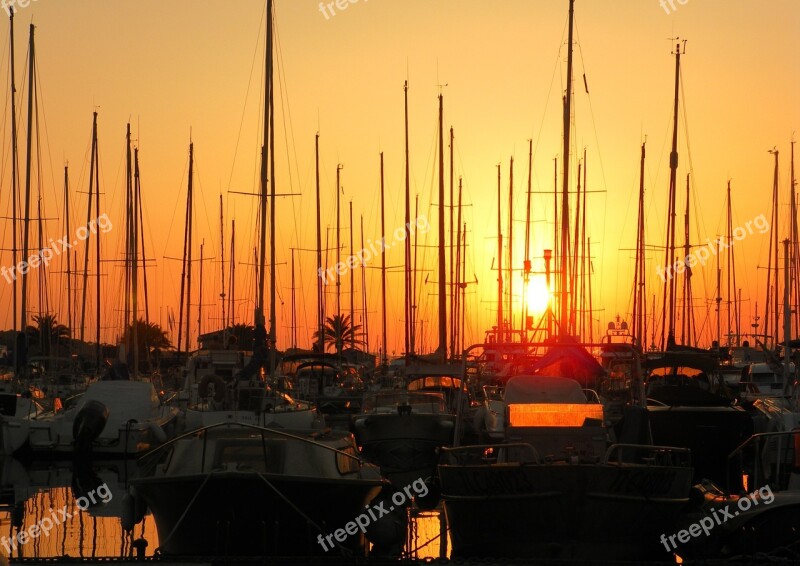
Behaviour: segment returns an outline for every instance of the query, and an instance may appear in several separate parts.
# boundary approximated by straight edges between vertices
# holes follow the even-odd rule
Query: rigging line
[[[258,49],[259,47],[259,40],[257,40],[254,47],[253,56],[245,94],[241,118],[237,135],[236,141],[228,184],[229,189],[232,184],[238,150],[240,144],[243,127],[245,119],[248,98],[252,83],[253,73],[255,66],[256,60],[260,58]],[[266,18],[266,2],[264,5],[259,22],[257,39],[263,36],[262,29],[263,23]]]

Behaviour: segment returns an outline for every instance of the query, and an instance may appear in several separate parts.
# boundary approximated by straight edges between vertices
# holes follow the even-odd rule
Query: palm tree
[[[335,348],[337,354],[341,355],[344,345],[351,342],[358,346],[364,345],[364,341],[360,336],[361,325],[351,325],[350,315],[346,315],[338,314],[331,317],[327,317],[322,331],[324,342],[329,348],[332,343]],[[313,336],[317,344],[321,343],[319,329]]]
[[[137,340],[140,359],[146,359],[147,354],[151,351],[157,349],[167,349],[172,347],[171,342],[167,336],[167,332],[157,324],[152,322],[147,323],[142,319],[136,320]],[[129,336],[132,342],[133,325],[129,325],[125,332],[120,340],[123,343],[128,343]]]
[[[41,354],[45,356],[50,356],[53,342],[58,345],[61,340],[70,338],[70,330],[64,325],[59,323],[54,315],[46,314],[48,315],[34,315],[32,318],[36,326],[29,325],[26,329],[26,333],[30,343],[37,343]]]

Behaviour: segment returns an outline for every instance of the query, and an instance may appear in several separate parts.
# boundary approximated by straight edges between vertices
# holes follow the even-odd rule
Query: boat
[[[356,518],[386,485],[375,466],[362,462],[351,434],[344,431],[293,431],[236,423],[220,423],[187,433],[166,443],[140,459],[140,475],[131,481],[135,497],[143,499],[155,518],[159,536],[159,552],[166,555],[219,556],[302,556],[325,555],[325,549],[318,541]],[[343,553],[365,554],[364,533],[357,531],[335,546]]]
[[[183,430],[190,430],[221,422],[240,422],[262,426],[277,425],[285,428],[302,429],[320,428],[323,424],[314,406],[310,403],[295,399],[287,393],[273,388],[263,381],[259,374],[250,376],[243,371],[249,361],[249,352],[234,350],[202,350],[191,353],[187,363],[185,380],[179,401],[184,408]]]
[[[7,418],[5,437],[15,444],[21,444],[35,454],[72,454],[76,452],[108,456],[115,455],[120,456],[141,454],[161,444],[174,434],[177,423],[178,409],[163,403],[151,382],[118,379],[97,381],[89,385],[84,394],[67,402],[61,408],[57,403],[52,412],[37,414],[33,416]]]
[[[454,557],[534,557],[573,560],[637,560],[658,556],[658,535],[668,530],[688,501],[693,472],[689,449],[654,445],[647,442],[647,415],[642,406],[627,407],[617,432],[608,425],[596,394],[587,394],[579,382],[558,374],[516,375],[509,380],[502,399],[492,402],[503,409],[487,419],[495,419],[497,441],[489,444],[443,448],[438,467],[438,478],[452,541]]]

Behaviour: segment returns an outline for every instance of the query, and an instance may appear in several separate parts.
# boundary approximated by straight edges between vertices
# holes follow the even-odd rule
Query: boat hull
[[[314,524],[331,533],[353,520],[379,492],[384,484],[381,480],[343,479],[321,479],[309,477],[239,472],[217,472],[209,474],[172,478],[147,478],[134,481],[135,494],[143,498],[155,518],[162,552],[171,555],[199,556],[203,555],[226,556],[307,556],[328,554],[318,542],[319,531]],[[358,532],[339,544],[350,551],[363,555],[365,551],[364,536]]]
[[[681,508],[687,504],[693,469],[683,467],[600,464],[530,464],[508,463],[487,465],[439,465],[439,477],[455,557],[535,557],[574,560],[667,558],[658,540],[662,533],[669,534]]]
[[[408,485],[418,478],[427,479],[434,474],[438,457],[437,449],[442,446],[452,446],[455,426],[455,416],[447,414],[421,414],[413,413],[408,415],[384,414],[361,415],[353,421],[354,433],[362,454],[368,461],[380,466],[382,474],[397,487]]]

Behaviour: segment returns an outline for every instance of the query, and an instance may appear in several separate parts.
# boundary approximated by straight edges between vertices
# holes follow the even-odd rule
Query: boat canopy
[[[551,403],[584,404],[588,402],[585,394],[580,384],[575,380],[563,377],[536,375],[523,375],[513,377],[509,380],[505,388],[504,401],[508,404],[528,404]]]

